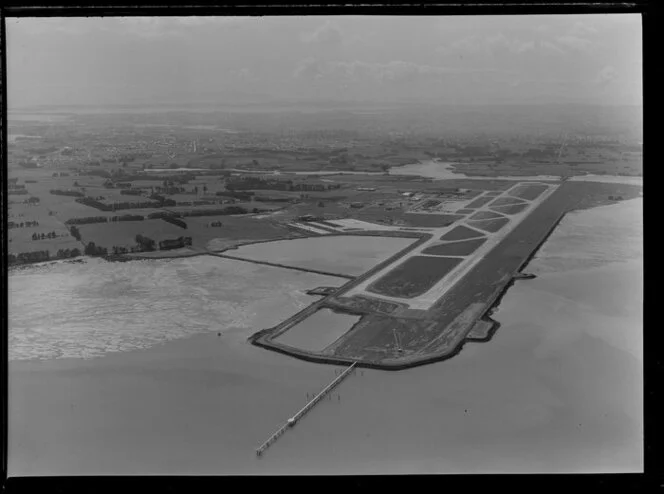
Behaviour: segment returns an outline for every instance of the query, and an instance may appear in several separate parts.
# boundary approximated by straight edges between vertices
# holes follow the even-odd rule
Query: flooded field
[[[83,264],[31,269],[11,274],[9,397],[9,475],[181,474],[279,474],[634,472],[643,470],[642,373],[642,200],[636,200],[568,215],[527,270],[539,274],[536,279],[517,282],[507,293],[493,317],[503,324],[489,343],[468,343],[457,357],[440,363],[398,372],[362,370],[348,380],[257,460],[253,450],[320,389],[333,379],[335,367],[308,363],[249,345],[245,340],[256,328],[275,325],[309,299],[296,290],[335,283],[335,279],[242,263],[208,276],[210,262],[223,263],[222,259],[197,258],[171,261],[145,261],[155,267],[145,270],[136,263],[114,264],[112,270]],[[84,352],[45,352],[43,361],[16,361],[45,339],[66,342],[70,348],[85,347],[91,335],[111,337],[127,333],[138,339],[165,341],[167,333],[182,336],[194,333],[180,326],[193,317],[201,334],[137,350],[106,353],[104,357],[84,360]],[[72,313],[87,321],[83,333],[71,332]],[[88,350],[102,353],[104,345],[94,344]],[[144,281],[128,283],[122,276]]]
[[[240,258],[265,261],[290,266],[313,269],[335,273],[350,275],[360,275],[396,253],[414,243],[418,239],[390,237],[362,236],[352,236],[313,237],[276,241],[242,246],[235,250],[231,250],[226,253]]]
[[[354,324],[360,320],[360,316],[354,316],[338,313],[328,309],[321,309],[300,323],[294,326],[273,341],[300,349],[312,351],[320,351],[331,344],[349,330]]]

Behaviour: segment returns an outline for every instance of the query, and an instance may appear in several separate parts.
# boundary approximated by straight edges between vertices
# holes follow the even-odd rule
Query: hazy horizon
[[[42,106],[88,106],[280,104],[433,104],[445,106],[572,104],[628,106],[642,105],[641,21],[637,14],[603,14],[595,15],[445,16],[396,17],[382,16],[225,17],[7,18],[8,109]]]

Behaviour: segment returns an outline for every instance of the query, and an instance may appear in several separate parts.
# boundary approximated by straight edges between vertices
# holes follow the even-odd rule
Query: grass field
[[[8,251],[15,254],[40,250],[49,250],[51,255],[55,255],[58,249],[75,248],[81,248],[81,244],[69,235],[69,231],[59,218],[48,214],[48,207],[42,204],[36,205],[12,204],[9,209],[9,220],[18,223],[29,221],[38,221],[39,225],[34,227],[13,228],[8,231]],[[44,234],[55,231],[58,238],[33,241],[31,237],[33,233]]]
[[[516,204],[514,205],[501,206],[495,207],[491,207],[491,210],[510,215],[516,214],[524,210],[528,205],[526,204]]]
[[[464,240],[466,239],[475,238],[483,236],[482,234],[476,231],[462,225],[454,228],[448,232],[443,235],[440,239],[446,241]]]
[[[488,211],[480,211],[469,217],[470,220],[478,220],[493,219],[500,218],[503,216],[499,214],[494,212]]]
[[[79,229],[83,241],[86,243],[93,241],[97,246],[103,246],[110,250],[113,245],[129,247],[135,245],[135,237],[139,234],[152,239],[156,242],[167,239],[173,239],[183,236],[191,236],[187,230],[183,229],[159,219],[123,222],[101,223],[83,225],[79,225]]]
[[[479,248],[486,241],[485,237],[473,240],[437,245],[427,248],[422,251],[423,254],[447,256],[465,256],[470,254]]]
[[[437,258],[425,256],[415,256],[408,259],[372,284],[367,290],[375,293],[394,297],[411,298],[421,295],[427,291],[456,266],[461,262],[462,258],[451,258],[441,257]]]
[[[506,218],[501,218],[497,219],[493,219],[474,221],[468,221],[469,226],[476,227],[485,231],[490,232],[496,232],[508,223],[509,220]]]
[[[466,206],[466,208],[473,209],[480,208],[491,200],[491,197],[484,196],[476,199]]]
[[[493,201],[490,205],[491,207],[496,206],[516,205],[517,204],[525,204],[525,202],[519,199],[515,198],[506,197],[502,197]]]
[[[188,224],[188,230],[180,230],[192,237],[192,246],[202,248],[221,249],[240,241],[262,240],[283,238],[290,235],[289,231],[285,228],[268,219],[243,216],[227,216],[188,217],[183,219]],[[218,220],[222,223],[222,227],[212,227],[207,225]]]
[[[524,185],[526,186],[518,187],[510,192],[509,195],[518,197],[524,199],[533,200],[543,193],[548,187],[544,185]]]

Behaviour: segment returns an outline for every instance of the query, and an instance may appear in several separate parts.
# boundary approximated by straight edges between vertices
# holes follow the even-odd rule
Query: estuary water
[[[65,264],[34,267],[10,274],[9,461],[9,475],[270,474],[634,472],[643,470],[642,199],[568,214],[526,270],[538,274],[536,279],[519,281],[507,292],[494,316],[502,325],[489,343],[467,343],[459,355],[447,361],[398,372],[359,370],[258,459],[253,451],[306,402],[307,394],[320,390],[335,377],[335,367],[305,362],[249,345],[245,339],[257,329],[274,325],[309,302],[301,289],[333,284],[338,279],[233,261],[207,257],[112,264]],[[112,349],[101,343],[115,338],[120,342]]]

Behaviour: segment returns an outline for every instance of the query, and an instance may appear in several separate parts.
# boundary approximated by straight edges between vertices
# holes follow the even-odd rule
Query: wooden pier
[[[292,417],[264,442],[256,451],[256,455],[260,457],[266,449],[274,443],[289,427],[294,427],[299,420],[305,415],[324,397],[329,393],[338,385],[351,374],[358,362],[354,362],[347,368]]]

